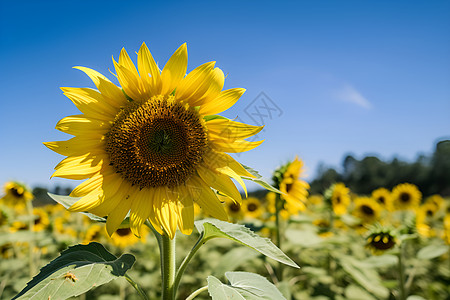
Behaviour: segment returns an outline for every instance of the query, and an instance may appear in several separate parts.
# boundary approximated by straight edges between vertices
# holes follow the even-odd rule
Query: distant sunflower
[[[427,202],[422,205],[416,210],[416,226],[417,232],[421,235],[425,237],[431,237],[437,235],[432,225],[433,222],[436,218],[437,210],[437,206],[431,202]]]
[[[83,240],[83,243],[87,244],[91,242],[100,242],[103,238],[104,232],[102,226],[98,224],[92,224],[87,230]]]
[[[445,242],[450,245],[450,213],[447,213],[444,218],[444,222],[443,220],[444,226],[444,232],[443,237]]]
[[[422,196],[421,192],[419,190],[414,184],[407,183],[403,183],[394,187],[392,193],[393,202],[395,209],[400,210],[408,210],[417,208],[419,206]]]
[[[378,255],[384,254],[388,250],[392,249],[397,243],[397,239],[390,229],[377,228],[370,231],[366,239],[366,248],[372,251],[373,254]]]
[[[445,202],[442,196],[441,196],[437,194],[430,196],[426,198],[425,203],[429,203],[435,206],[435,212],[436,212],[442,209],[440,208],[443,208]]]
[[[359,197],[355,199],[353,214],[357,217],[360,218],[363,223],[372,223],[377,220],[379,219],[381,210],[382,210],[381,206],[377,202],[372,199],[368,197]]]
[[[114,84],[101,74],[89,68],[77,67],[91,78],[99,91],[87,88],[61,88],[83,114],[66,117],[59,121],[56,128],[75,137],[67,141],[50,142],[44,143],[48,148],[67,157],[56,166],[53,176],[71,179],[88,179],[73,190],[70,196],[83,197],[70,207],[70,211],[88,211],[100,216],[107,216],[106,229],[111,236],[129,212],[131,229],[138,237],[144,221],[149,220],[158,232],[173,238],[178,227],[185,234],[191,234],[194,224],[194,210],[193,201],[197,202],[207,214],[221,220],[227,220],[227,213],[212,188],[241,203],[241,195],[230,177],[234,179],[246,189],[241,176],[254,177],[244,167],[225,152],[234,153],[248,151],[260,145],[262,141],[252,142],[244,140],[259,132],[263,128],[233,121],[217,115],[234,105],[245,90],[241,88],[222,90],[225,76],[219,68],[215,68],[215,62],[208,62],[196,68],[187,75],[187,48],[185,43],[175,52],[161,72],[144,42],[137,55],[137,69],[125,50],[121,51],[118,62],[113,61],[121,88]]]
[[[144,244],[146,237],[146,231],[144,228],[142,233],[141,238],[137,238],[132,232],[130,228],[120,228],[115,231],[111,237],[111,242],[116,246],[123,249],[124,248],[131,246],[139,242],[143,242]]]
[[[345,214],[350,203],[350,190],[342,183],[337,183],[332,186],[331,201],[332,206],[333,210],[336,215],[341,215]]]
[[[48,215],[44,208],[33,208],[34,221],[33,228],[32,230],[37,232],[45,229],[48,227],[50,223]]]
[[[244,215],[244,211],[241,204],[237,203],[231,199],[230,199],[226,197],[222,200],[224,200],[226,210],[228,215],[233,221],[237,221],[242,219]]]
[[[12,206],[20,206],[25,207],[25,203],[32,200],[33,199],[33,195],[32,194],[27,186],[21,183],[10,181],[12,182],[6,182],[4,186],[4,190],[5,194],[2,198],[1,200],[7,205]]]
[[[244,202],[243,204],[244,208],[244,214],[245,216],[250,218],[257,219],[263,215],[264,211],[260,200],[254,197],[248,197]]]
[[[393,207],[392,206],[392,200],[391,193],[388,189],[384,188],[379,188],[373,191],[372,192],[371,197],[375,200],[385,209],[389,211],[391,211]]]
[[[313,194],[315,195],[309,195],[308,200],[307,198],[307,203],[310,204],[315,205],[319,205],[323,203],[323,196],[318,194]]]

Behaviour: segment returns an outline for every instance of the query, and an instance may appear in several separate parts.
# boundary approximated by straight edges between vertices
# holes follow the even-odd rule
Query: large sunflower
[[[224,73],[211,62],[203,64],[186,75],[187,65],[187,48],[185,43],[175,52],[161,71],[144,42],[137,55],[137,69],[125,50],[121,51],[118,62],[113,60],[120,88],[99,73],[84,67],[75,67],[85,72],[92,79],[98,90],[87,88],[62,88],[63,92],[78,108],[82,113],[64,118],[58,122],[56,129],[75,136],[71,140],[44,143],[47,147],[67,157],[56,166],[53,176],[71,179],[88,179],[74,189],[70,196],[81,197],[69,210],[74,211],[89,211],[100,216],[107,216],[107,232],[112,235],[129,212],[132,233],[139,236],[142,224],[148,219],[157,231],[173,239],[177,227],[185,234],[192,233],[194,218],[193,200],[197,202],[206,213],[218,219],[227,220],[227,213],[212,188],[240,203],[241,195],[230,177],[234,179],[245,188],[241,176],[254,177],[240,164],[225,152],[235,153],[250,150],[260,145],[263,141],[251,142],[244,140],[258,133],[263,128],[233,121],[216,115],[231,107],[245,91],[242,87],[222,91],[224,83]]]
[[[403,183],[394,187],[392,192],[392,196],[393,202],[395,209],[399,210],[403,210],[416,209],[419,205],[422,198],[422,195],[418,188],[413,184],[407,183]]]

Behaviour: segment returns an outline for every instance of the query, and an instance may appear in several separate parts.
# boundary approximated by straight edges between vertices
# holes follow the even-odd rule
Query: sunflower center
[[[194,171],[196,166],[202,159],[207,146],[207,135],[203,120],[196,110],[184,104],[174,101],[173,96],[166,98],[162,96],[156,96],[145,102],[131,102],[120,111],[116,117],[110,131],[106,134],[106,151],[110,156],[111,164],[117,173],[132,184],[141,187],[175,186],[184,183]]]
[[[233,202],[234,203],[230,203],[229,207],[230,211],[235,212],[239,212],[240,210],[240,206],[237,204]]]
[[[401,201],[405,203],[409,202],[410,200],[410,195],[407,193],[401,193],[400,198]]]
[[[250,203],[249,205],[248,203],[247,209],[249,212],[253,212],[253,211],[257,210],[258,206],[254,203]]]
[[[370,206],[366,205],[362,205],[361,207],[361,211],[366,215],[372,216],[373,214],[374,216],[374,211]]]
[[[341,198],[342,197],[338,196],[336,198],[336,203],[339,204],[341,203]]]
[[[119,228],[121,229],[117,229],[115,233],[120,236],[127,236],[131,234],[131,229],[129,228]]]
[[[16,188],[14,187],[10,189],[12,195],[18,198],[19,198],[23,196],[23,193],[19,192],[20,191]]]
[[[379,203],[385,204],[385,198],[382,196],[381,195],[378,199]]]

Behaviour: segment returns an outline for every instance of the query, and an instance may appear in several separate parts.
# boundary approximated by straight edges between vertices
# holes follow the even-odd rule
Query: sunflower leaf
[[[443,244],[439,245],[435,244],[431,244],[419,250],[417,254],[417,258],[425,260],[436,258],[448,252],[449,250],[449,246]]]
[[[257,274],[245,272],[227,272],[225,275],[229,281],[229,284],[224,284],[215,277],[209,275],[207,279],[208,283],[208,290],[213,300],[241,299],[254,300],[262,299],[273,300],[287,300],[274,285],[265,278]]]
[[[241,176],[242,179],[249,180],[254,182],[258,184],[268,190],[279,194],[283,194],[282,192],[270,184],[267,179],[263,178],[259,173],[259,172],[248,166],[241,164],[246,170],[247,171],[254,176],[256,177],[254,178],[245,176]]]
[[[200,233],[204,232],[203,241],[206,241],[212,238],[218,237],[230,239],[255,250],[268,257],[285,264],[296,268],[300,267],[293,261],[268,239],[259,236],[248,228],[242,225],[229,223],[215,219],[207,219],[203,220],[195,221],[195,226]]]
[[[135,257],[130,254],[125,254],[118,258],[106,250],[101,244],[93,242],[87,245],[79,245],[73,246],[62,252],[59,257],[52,261],[41,269],[39,274],[34,277],[20,293],[12,299],[65,299],[82,294],[95,287],[106,283],[123,275],[131,268],[135,261]]]
[[[47,194],[54,200],[62,205],[67,209],[80,199],[82,198],[80,197],[75,197],[58,195],[50,193]],[[107,218],[103,218],[90,213],[85,212],[81,212],[81,214],[83,214],[90,218],[92,220],[105,223]]]

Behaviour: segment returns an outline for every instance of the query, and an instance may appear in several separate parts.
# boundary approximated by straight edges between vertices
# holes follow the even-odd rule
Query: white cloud
[[[358,91],[352,86],[347,84],[341,88],[336,92],[336,96],[339,100],[357,105],[366,109],[371,109],[372,105],[370,101],[366,98]]]

